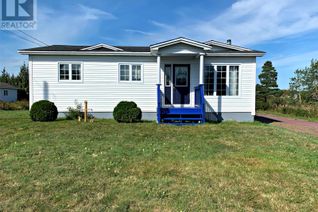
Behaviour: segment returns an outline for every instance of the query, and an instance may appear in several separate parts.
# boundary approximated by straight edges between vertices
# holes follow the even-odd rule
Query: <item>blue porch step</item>
[[[160,117],[161,123],[179,125],[187,125],[191,124],[192,125],[204,123],[205,120],[203,116],[203,112],[201,108],[199,107],[194,107],[192,108],[161,108],[160,111]]]
[[[182,118],[174,117],[176,118],[162,118],[163,121],[202,121],[202,118],[184,118],[180,117]]]
[[[164,115],[169,115],[167,114],[174,115],[198,115],[202,114],[202,110],[199,108],[161,108],[161,114]]]

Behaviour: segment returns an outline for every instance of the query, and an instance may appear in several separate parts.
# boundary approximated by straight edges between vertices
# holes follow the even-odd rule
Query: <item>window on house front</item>
[[[165,65],[165,71],[164,69],[165,74],[164,83],[165,83],[165,87],[170,87],[171,85],[171,65]]]
[[[141,65],[132,65],[132,81],[141,81]]]
[[[239,95],[239,66],[229,66],[229,95],[231,96],[235,96]]]
[[[119,67],[119,81],[124,82],[130,82],[128,81],[138,82],[142,81],[142,65],[138,64],[120,64]]]
[[[72,64],[72,80],[81,80],[81,65],[79,64]]]
[[[8,90],[4,90],[3,94],[4,96],[8,96]]]
[[[225,96],[226,94],[227,85],[226,84],[226,79],[227,73],[226,75],[227,70],[227,66],[217,66],[217,82],[216,95],[219,96]]]
[[[69,64],[60,64],[60,68],[59,66],[60,70],[59,72],[60,78],[58,79],[63,80],[69,80]]]
[[[120,65],[120,81],[129,81],[130,78],[129,73],[129,65]]]
[[[59,80],[62,81],[81,81],[81,64],[75,63],[60,63],[59,66]]]
[[[204,87],[205,95],[212,96],[214,95],[214,76],[215,72],[214,67],[213,65],[207,65],[206,67],[205,65],[204,76]]]

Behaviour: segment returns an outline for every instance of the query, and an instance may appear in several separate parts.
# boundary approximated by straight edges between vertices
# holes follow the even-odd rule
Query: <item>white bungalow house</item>
[[[7,83],[0,82],[0,101],[7,102],[13,102],[17,101],[17,90],[19,89]]]
[[[156,120],[160,123],[172,121],[192,121],[203,122],[207,120],[224,120],[253,121],[255,112],[256,62],[256,57],[264,56],[264,52],[238,46],[232,45],[230,40],[225,43],[212,40],[205,42],[201,42],[181,37],[148,46],[112,46],[105,44],[86,46],[55,45],[21,50],[18,52],[29,56],[30,90],[30,106],[37,101],[45,99],[55,103],[60,113],[66,112],[68,106],[74,106],[74,101],[81,102],[87,100],[90,108],[96,117],[111,118],[114,107],[121,101],[135,101],[143,113],[143,119]]]

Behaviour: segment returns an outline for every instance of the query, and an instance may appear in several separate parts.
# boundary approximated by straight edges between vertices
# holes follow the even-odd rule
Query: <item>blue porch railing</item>
[[[205,107],[204,90],[204,86],[205,85],[201,84],[196,87],[195,88],[195,105],[196,107],[200,107],[202,114],[202,121],[205,122]]]
[[[204,85],[200,85],[196,87],[195,88],[195,107],[189,108],[177,108],[173,107],[169,108],[163,108],[162,105],[162,100],[163,95],[160,88],[160,84],[158,84],[157,87],[157,122],[160,123],[176,123],[180,124],[197,122],[204,123],[205,121],[205,108],[204,89]]]
[[[162,85],[158,84],[157,85],[157,122],[160,123],[161,123],[161,116],[162,100],[162,96],[160,86]]]

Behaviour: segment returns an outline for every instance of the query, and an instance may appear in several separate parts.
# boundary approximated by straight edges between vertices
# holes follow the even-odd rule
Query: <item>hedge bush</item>
[[[137,122],[141,121],[142,116],[142,112],[140,108],[138,107],[136,103],[133,102],[123,101],[116,106],[113,112],[113,116],[116,121],[119,122],[128,123]]]
[[[4,102],[0,101],[0,110],[27,110],[29,109],[29,105],[28,101],[24,101],[26,100],[22,101],[10,102]]]
[[[57,119],[58,113],[57,107],[52,102],[45,100],[40,100],[42,101],[35,102],[32,106],[30,112],[30,116],[33,121],[53,121]]]

